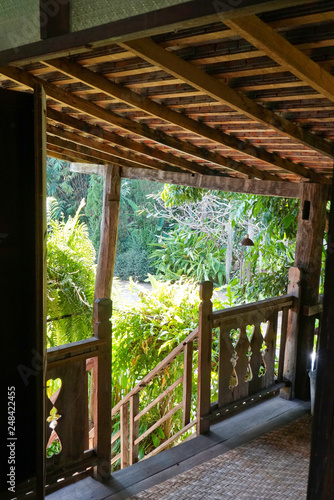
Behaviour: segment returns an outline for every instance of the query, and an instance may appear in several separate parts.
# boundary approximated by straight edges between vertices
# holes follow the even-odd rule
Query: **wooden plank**
[[[110,165],[105,167],[104,176],[103,210],[102,217],[102,225],[100,247],[96,274],[95,289],[95,299],[105,297],[110,298],[116,253],[120,199],[121,178],[119,167]]]
[[[240,316],[242,315],[245,317],[241,320],[244,322],[250,321],[249,315],[254,312],[259,312],[265,315],[268,315],[268,310],[273,309],[278,311],[284,307],[291,306],[294,301],[294,296],[291,294],[287,294],[282,296],[266,299],[260,301],[233,307],[217,311],[212,312],[212,320],[214,326],[218,325],[221,321],[236,318],[240,321]],[[252,325],[252,322],[248,323]]]
[[[281,65],[284,69],[289,71],[330,100],[334,101],[334,77],[327,71],[322,68],[315,62],[304,54],[268,25],[255,16],[246,16],[248,17],[232,20],[228,20],[226,24],[241,35],[259,49],[265,52],[271,58]]]
[[[138,461],[138,444],[135,444],[138,438],[139,434],[139,421],[134,418],[138,415],[139,409],[139,393],[136,393],[131,397],[130,402],[130,421],[129,444],[129,462],[131,466]]]
[[[111,445],[118,439],[119,439],[121,435],[121,431],[120,430],[114,434],[111,439]]]
[[[94,327],[94,336],[98,338],[105,343],[103,350],[101,348],[98,354],[98,365],[94,367],[94,380],[97,387],[97,397],[95,400],[96,409],[94,417],[94,445],[99,463],[95,471],[95,477],[99,479],[104,479],[110,477],[111,444],[110,444],[112,428],[111,427],[111,325],[110,320],[112,309],[111,299],[107,298],[95,300],[94,307],[94,316],[95,320]]]
[[[87,358],[88,358],[97,352],[100,347],[104,345],[104,342],[96,338],[90,338],[63,345],[50,348],[47,350],[47,354],[48,368],[53,363],[60,360],[69,359],[69,360],[73,357],[84,354],[87,354]]]
[[[193,341],[186,344],[184,351],[184,357],[183,380],[183,411],[182,428],[189,424],[191,416],[192,389],[192,373],[193,351]]]
[[[266,196],[272,196],[292,198],[299,198],[301,195],[302,184],[282,181],[276,181],[249,179],[241,179],[226,177],[221,177],[214,175],[205,175],[197,176],[182,172],[154,171],[143,168],[138,169],[125,167],[122,170],[122,177],[133,179],[137,179],[150,180],[158,182],[192,186],[207,189],[214,189],[229,192],[236,192],[261,195]],[[82,164],[81,170],[84,172],[90,167]]]
[[[139,413],[135,416],[134,420],[137,421],[151,409],[163,399],[179,385],[183,380],[183,376],[182,376],[178,379],[165,390],[156,398]],[[186,348],[188,344],[187,344],[185,348],[186,351]]]
[[[197,421],[196,418],[195,420],[189,423],[185,426],[179,431],[167,440],[161,444],[151,452],[143,458],[147,459],[159,453],[173,442],[179,437],[186,432],[195,425],[196,425]]]
[[[323,309],[323,304],[322,302],[318,302],[320,303],[310,306],[303,306],[303,314],[307,316],[316,316],[322,313]]]
[[[266,108],[261,106],[244,95],[231,88],[226,84],[213,78],[194,66],[168,51],[162,48],[151,40],[147,39],[142,39],[132,42],[127,42],[121,46],[131,50],[136,54],[153,64],[158,66],[162,69],[217,100],[222,103],[231,107],[257,121],[266,125],[282,134],[287,136],[330,157],[334,158],[334,148],[330,143],[303,129],[301,127]],[[290,166],[285,164],[284,169],[302,177],[309,178],[313,181],[329,183],[324,177],[299,165]]]
[[[154,424],[135,440],[135,445],[140,443],[143,439],[153,432],[156,429],[164,422],[173,416],[179,409],[183,408],[183,400],[182,402],[175,406],[175,407],[162,417]]]
[[[111,460],[111,465],[115,463],[116,462],[121,459],[121,453],[117,454],[119,455],[114,456]]]
[[[35,280],[36,285],[35,302],[36,325],[35,326],[36,344],[37,352],[43,364],[38,366],[38,376],[36,376],[37,391],[36,418],[35,426],[36,428],[36,463],[37,473],[36,478],[37,482],[36,493],[36,499],[44,499],[45,491],[46,470],[45,457],[46,442],[45,439],[45,430],[46,424],[45,420],[46,400],[45,388],[46,384],[46,207],[46,143],[45,138],[46,116],[46,99],[43,87],[37,85],[34,90],[34,139],[35,161],[35,191],[34,195],[35,213],[35,239],[36,243],[35,254]]]
[[[65,59],[55,59],[48,62],[51,66],[68,75],[72,76],[82,82],[110,96],[115,97],[128,104],[144,111],[156,117],[158,117],[183,129],[209,139],[234,150],[241,151],[255,159],[259,159],[277,167],[283,167],[287,164],[294,168],[294,163],[284,159],[278,155],[269,153],[266,150],[254,147],[232,136],[192,119],[183,113],[177,112],[144,96],[110,80],[104,76],[85,68],[79,64]],[[263,172],[257,171],[260,178],[265,178]]]
[[[116,21],[108,22],[104,24],[53,38],[1,51],[0,56],[0,66],[15,61],[25,63],[33,62],[52,57],[59,57],[87,51],[88,43],[90,48],[98,47],[120,41],[170,32],[176,30],[199,26],[238,16],[244,16],[298,5],[302,5],[313,2],[310,0],[259,0],[255,2],[247,0],[238,8],[232,8],[230,4],[222,2],[217,10],[217,3],[206,3],[201,0],[192,0],[180,6],[179,4],[128,18],[125,23],[123,19]]]
[[[325,275],[324,297],[323,302],[324,307],[322,319],[322,326],[319,337],[315,402],[315,406],[312,439],[310,468],[307,500],[326,500],[334,496],[334,477],[333,473],[334,453],[334,431],[333,427],[334,415],[334,392],[332,383],[334,367],[333,363],[334,351],[334,338],[333,334],[334,324],[333,294],[334,288],[334,254],[333,250],[334,232],[334,189],[332,188],[331,210],[330,215]]]
[[[199,315],[198,338],[198,383],[197,406],[197,434],[202,434],[208,431],[210,427],[209,421],[205,421],[201,418],[210,413],[211,391],[211,359],[212,337],[212,324],[211,320],[212,310],[212,303],[211,301],[213,288],[213,284],[209,281],[205,281],[200,286],[200,298]]]
[[[323,240],[326,218],[326,209],[328,192],[325,186],[321,187],[316,185],[310,186],[304,185],[299,214],[294,265],[302,269],[301,293],[300,297],[301,307],[312,305],[318,302]],[[301,309],[299,323],[296,374],[296,397],[303,399],[308,400],[310,396],[310,385],[307,370],[311,368],[311,354],[313,350],[315,316],[308,317],[302,314]]]
[[[129,420],[128,407],[128,403],[126,403],[121,406],[120,411],[120,419],[121,441],[121,468],[123,469],[129,465],[129,445],[128,441],[129,437]]]

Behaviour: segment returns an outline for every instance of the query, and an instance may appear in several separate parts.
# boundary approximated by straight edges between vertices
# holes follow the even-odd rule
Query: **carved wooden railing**
[[[237,401],[244,403],[248,400],[255,400],[254,395],[262,396],[271,389],[277,391],[283,381],[283,367],[289,308],[294,304],[295,297],[288,295],[268,299],[253,303],[237,306],[219,311],[212,312],[212,284],[208,281],[201,285],[201,300],[199,322],[198,402],[198,432],[202,433],[208,430],[212,421],[222,417],[231,404],[235,405]],[[216,333],[219,346],[218,373],[218,401],[211,402],[212,356],[212,343],[213,329]],[[277,345],[278,335],[278,314],[281,310],[280,325],[279,346]]]
[[[47,434],[46,439],[48,452],[50,456],[47,460],[47,482],[50,486],[47,491],[51,491],[60,479],[62,485],[72,480],[73,475],[78,473],[85,475],[94,473],[95,477],[108,477],[110,473],[110,446],[111,424],[110,420],[111,404],[111,301],[107,299],[99,299],[94,306],[95,319],[94,334],[92,338],[48,349],[47,356],[47,380],[53,381],[58,390],[47,399],[45,418],[48,422],[46,429]],[[97,395],[93,412],[95,431],[93,446],[89,448],[88,407],[89,407],[88,378],[87,369],[93,365],[97,382]],[[91,363],[92,359],[96,362]]]

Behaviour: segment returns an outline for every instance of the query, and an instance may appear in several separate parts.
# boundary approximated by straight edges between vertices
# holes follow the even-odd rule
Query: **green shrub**
[[[92,311],[94,296],[95,274],[95,252],[89,238],[87,225],[80,220],[80,212],[84,205],[84,200],[80,205],[74,217],[69,217],[67,221],[54,219],[52,215],[58,211],[57,201],[49,199],[48,210],[47,266],[47,342],[50,347],[86,338],[92,336]]]
[[[154,269],[149,259],[147,251],[141,247],[136,248],[131,248],[117,255],[115,265],[114,275],[121,279],[128,280],[130,276],[136,281],[144,281],[147,277]]]

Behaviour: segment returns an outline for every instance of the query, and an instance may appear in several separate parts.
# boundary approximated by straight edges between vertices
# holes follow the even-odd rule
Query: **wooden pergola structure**
[[[76,169],[86,173],[99,173],[105,176],[104,221],[105,233],[98,267],[97,298],[109,297],[115,251],[120,178],[137,178],[227,191],[301,199],[295,262],[302,275],[290,284],[290,294],[300,285],[300,308],[290,310],[284,370],[285,397],[309,399],[308,371],[314,336],[314,316],[302,314],[304,306],[310,308],[317,305],[326,208],[333,176],[334,100],[334,2],[327,0],[233,0],[208,2],[201,0],[163,2],[162,9],[155,10],[148,0],[144,11],[128,17],[106,15],[103,20],[83,29],[72,30],[73,15],[71,1],[53,0],[53,10],[48,10],[50,1],[40,0],[41,38],[0,50],[0,88],[35,95],[35,152],[37,172],[42,172],[44,159],[41,150],[51,156],[79,164]],[[308,500],[328,499],[334,495],[333,465],[334,453],[333,411],[334,393],[330,381],[334,374],[333,260],[334,213],[330,222],[323,320],[320,342],[317,393]],[[99,385],[108,374],[108,327],[109,304],[99,304],[94,342],[74,347],[77,360],[94,355],[99,357]],[[96,435],[98,475],[103,477],[110,473],[105,461],[108,456],[108,418],[104,418]],[[72,377],[65,360],[72,356],[68,346],[49,355],[49,373],[62,366],[68,378]],[[40,454],[37,468],[38,498],[44,497],[44,460]],[[40,242],[36,254],[43,255],[43,221],[35,232]],[[36,295],[43,282],[43,261],[38,261]],[[44,330],[41,320],[36,333],[42,352]],[[39,182],[34,195],[38,201],[43,197],[43,182]],[[97,412],[108,411],[108,396]],[[45,409],[41,405],[38,419],[43,422]],[[3,92],[0,96],[5,103],[8,93]],[[37,377],[46,376],[44,367]],[[14,134],[25,134],[21,129]]]

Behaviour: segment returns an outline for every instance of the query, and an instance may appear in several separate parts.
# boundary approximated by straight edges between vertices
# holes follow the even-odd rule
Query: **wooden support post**
[[[315,318],[306,316],[302,314],[302,309],[304,305],[309,306],[318,302],[322,252],[323,244],[323,239],[326,217],[326,206],[328,198],[328,187],[317,184],[304,184],[300,205],[296,246],[295,259],[294,265],[302,270],[301,279],[300,301],[301,309],[299,321],[297,349],[297,357],[295,387],[295,396],[304,400],[308,400],[310,396],[308,370],[311,366],[311,354],[313,349],[314,333],[314,326]]]
[[[36,423],[36,449],[37,453],[36,457],[37,475],[36,500],[44,499],[46,475],[45,452],[46,448],[45,431],[46,424],[45,417],[46,395],[45,391],[46,383],[46,207],[46,96],[43,88],[39,85],[34,88],[34,124],[35,176],[34,182],[35,186],[35,239],[36,243],[35,252],[36,305],[35,312],[36,321],[35,330],[37,351],[42,362],[39,368],[39,373],[36,379],[37,406],[36,411],[37,418]]]
[[[212,307],[211,297],[212,299],[213,285],[209,280],[200,284],[200,295],[201,303],[199,309],[199,325],[198,348],[198,389],[197,412],[197,434],[201,434],[206,432],[210,429],[210,424],[209,420],[204,420],[203,417],[209,414],[210,410],[210,404],[211,396],[210,392],[211,384],[211,355],[212,333],[212,325],[211,321]]]
[[[315,405],[312,440],[310,469],[307,500],[326,500],[334,498],[334,476],[333,472],[334,454],[334,388],[333,384],[334,372],[334,334],[334,309],[333,305],[334,297],[334,184],[333,182],[327,253],[322,322],[319,338]]]
[[[290,308],[288,313],[285,346],[285,350],[283,366],[283,380],[288,384],[280,392],[280,396],[284,399],[290,399],[294,398],[294,392],[296,371],[297,347],[300,301],[299,303],[301,272],[296,266],[289,269],[289,277],[288,294],[294,295],[296,299],[294,306]]]
[[[104,171],[104,192],[103,209],[101,227],[101,237],[96,276],[95,289],[95,300],[104,297],[110,298],[116,253],[118,226],[120,199],[121,178],[120,173],[120,168],[117,166],[107,165]]]
[[[130,465],[132,465],[138,461],[138,444],[135,444],[135,442],[139,436],[139,420],[135,421],[135,417],[139,412],[139,392],[131,396],[130,403],[130,430],[129,449],[129,453]]]
[[[121,406],[120,411],[120,420],[121,442],[121,470],[129,465],[129,450],[128,446],[129,430],[129,425],[128,404],[127,402]]]
[[[188,342],[185,347],[184,352],[184,359],[183,382],[183,427],[190,423],[191,402],[192,390],[192,370],[193,348],[193,342]]]
[[[104,192],[100,247],[95,284],[95,300],[100,304],[107,304],[104,299],[110,303],[110,299],[114,267],[116,255],[121,180],[119,167],[109,165],[104,167]],[[109,332],[106,344],[105,353],[99,357],[97,365],[97,358],[94,359],[91,382],[92,386],[90,407],[99,408],[101,407],[101,411],[94,410],[94,418],[95,436],[97,435],[96,426],[102,414],[107,415],[110,421],[111,409],[111,330],[109,325]],[[97,476],[103,478],[108,476],[108,470],[110,476],[110,459],[109,464],[103,469],[98,467],[96,472]],[[100,306],[94,307],[94,320],[98,325],[101,320],[99,316],[100,312]],[[110,435],[105,445],[110,447]],[[104,396],[100,397],[97,395],[106,394],[106,398],[104,401]],[[103,454],[108,453],[105,448]],[[103,373],[107,377],[105,381]],[[100,391],[100,381],[102,386]],[[96,413],[98,416],[96,421]],[[107,389],[109,392],[107,396]]]
[[[95,414],[95,423],[94,444],[99,462],[95,472],[96,479],[105,479],[110,476],[111,468],[111,366],[111,326],[110,319],[112,311],[111,299],[103,298],[96,301],[94,306],[95,310],[95,316],[97,319],[94,326],[94,336],[105,342],[105,346],[102,353],[99,349],[97,372],[97,417]],[[97,368],[95,364],[94,370]]]

